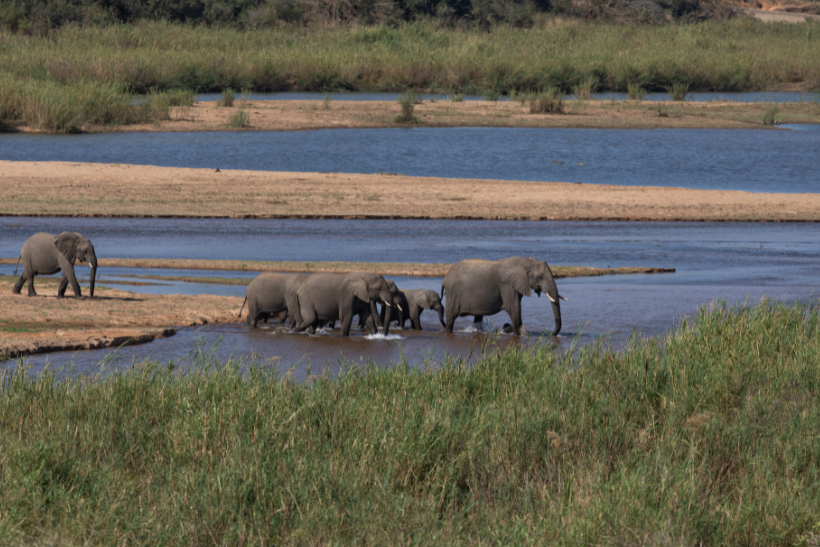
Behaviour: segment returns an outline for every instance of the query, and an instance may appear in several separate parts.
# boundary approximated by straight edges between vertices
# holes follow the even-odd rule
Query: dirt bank
[[[654,187],[631,187],[572,183],[453,179],[385,174],[304,173],[198,169],[58,162],[20,162],[0,161],[4,184],[0,185],[0,215],[18,216],[177,217],[249,218],[370,218],[449,219],[705,221],[820,221],[820,194],[775,194]]]
[[[55,351],[97,348],[147,342],[175,334],[175,327],[234,321],[242,303],[241,298],[206,295],[193,296],[175,295],[145,295],[98,287],[93,298],[56,298],[57,281],[47,278],[37,278],[35,282],[38,296],[30,297],[12,294],[13,277],[0,276],[0,359],[21,355]]]
[[[253,130],[266,131],[283,131],[352,128],[376,128],[410,126],[435,127],[552,127],[575,128],[764,128],[762,119],[768,103],[740,103],[732,101],[694,102],[660,102],[591,100],[565,101],[563,114],[532,114],[528,105],[515,101],[504,102],[482,101],[454,102],[450,100],[426,101],[414,106],[414,122],[397,124],[396,117],[401,109],[398,101],[260,101],[236,102],[234,107],[219,107],[216,102],[201,102],[189,107],[175,107],[169,120],[156,123],[121,126],[88,126],[83,129],[90,132],[221,131]],[[782,123],[820,123],[820,110],[815,103],[780,103],[776,119]],[[248,118],[246,127],[231,126],[240,111]]]

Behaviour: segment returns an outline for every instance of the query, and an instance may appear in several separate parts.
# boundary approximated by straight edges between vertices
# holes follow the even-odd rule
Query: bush
[[[414,107],[417,101],[417,96],[412,92],[408,92],[407,94],[399,97],[398,101],[401,107],[401,113],[395,117],[395,121],[398,123],[409,123],[417,121],[414,115]]]
[[[777,122],[775,118],[780,109],[776,105],[772,104],[767,106],[765,110],[763,115],[762,120],[763,125],[773,125]]]
[[[249,115],[240,107],[230,118],[229,125],[233,128],[243,128],[249,126]]]
[[[228,88],[228,89],[223,90],[221,95],[221,99],[217,104],[224,107],[233,107],[235,99],[235,93],[232,89]]]
[[[685,101],[686,96],[689,88],[689,84],[677,83],[667,88],[667,92],[668,92],[670,96],[670,100],[675,101]]]
[[[641,101],[646,93],[646,90],[638,83],[628,83],[628,94],[630,100],[634,100]]]
[[[563,113],[563,98],[561,92],[558,88],[553,87],[543,92],[538,93],[529,99],[530,113],[557,114]]]

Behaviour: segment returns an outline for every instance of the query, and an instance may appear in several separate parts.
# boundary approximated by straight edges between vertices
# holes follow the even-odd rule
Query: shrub
[[[222,91],[221,99],[218,104],[224,107],[233,107],[235,98],[235,93],[232,89],[228,88]]]
[[[414,92],[408,92],[407,94],[399,97],[398,101],[401,107],[401,113],[395,117],[395,121],[399,123],[410,123],[416,121],[414,114],[414,106],[418,100]]]
[[[630,100],[636,100],[641,101],[646,93],[646,90],[638,83],[628,83],[628,94]]]
[[[769,104],[766,108],[763,115],[762,120],[763,125],[768,125],[770,126],[775,124],[775,118],[779,110],[777,106],[773,104]]]
[[[249,126],[249,115],[240,107],[230,118],[229,125],[233,128],[243,128]]]
[[[482,98],[486,101],[491,101],[493,102],[498,101],[501,95],[498,91],[491,89],[487,89],[482,94]]]
[[[670,96],[670,100],[675,101],[685,101],[686,96],[689,88],[689,84],[677,83],[667,88],[667,90]]]
[[[553,114],[558,114],[563,113],[563,100],[561,92],[558,88],[552,87],[545,91],[536,94],[529,99],[530,113]]]
[[[573,87],[572,94],[578,99],[588,99],[592,96],[590,95],[595,92],[598,86],[598,81],[595,77],[591,77],[586,79],[582,82]]]

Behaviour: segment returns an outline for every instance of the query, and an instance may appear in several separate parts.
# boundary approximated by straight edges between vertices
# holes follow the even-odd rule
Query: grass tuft
[[[639,83],[630,82],[628,85],[628,95],[630,100],[642,101],[646,91]]]
[[[547,114],[559,114],[563,113],[563,99],[561,91],[558,88],[552,87],[544,91],[534,94],[529,100],[529,109],[530,113]]]
[[[415,93],[411,91],[406,94],[399,97],[398,99],[401,109],[401,113],[394,118],[397,123],[412,123],[417,121],[414,115],[414,107],[417,102],[417,97]]]
[[[689,84],[677,83],[667,88],[667,92],[669,93],[671,101],[685,101],[686,96],[688,93],[689,88]]]
[[[572,92],[576,99],[581,99],[588,100],[597,89],[599,83],[597,78],[591,77],[573,87]]]
[[[230,127],[235,128],[246,128],[249,124],[249,115],[244,109],[240,107],[235,113],[231,115],[229,122]]]
[[[220,102],[219,100],[217,105],[224,107],[233,107],[235,99],[235,93],[232,89],[228,88],[222,91]]]
[[[489,101],[494,102],[499,100],[501,93],[496,90],[492,89],[488,89],[482,92],[482,97],[485,101]]]
[[[776,120],[776,116],[779,111],[778,105],[771,104],[766,107],[762,119],[762,124],[770,126],[775,124]]]

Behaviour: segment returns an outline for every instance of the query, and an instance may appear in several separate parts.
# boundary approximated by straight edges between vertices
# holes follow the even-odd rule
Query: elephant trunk
[[[548,284],[547,290],[545,292],[549,295],[554,316],[555,322],[555,329],[552,334],[556,337],[561,329],[562,324],[561,320],[560,299],[554,279],[550,278]]]
[[[438,313],[441,324],[444,327],[446,327],[446,323],[444,317],[444,309],[442,305],[437,305],[436,310]]]
[[[90,289],[89,293],[91,298],[94,298],[94,293],[96,276],[97,268],[97,262],[96,257],[92,257],[90,261],[91,266],[90,285]]]

